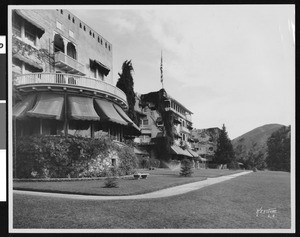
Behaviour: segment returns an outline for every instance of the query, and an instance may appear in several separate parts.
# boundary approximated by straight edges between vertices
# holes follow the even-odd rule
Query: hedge
[[[120,173],[127,174],[133,173],[135,168],[137,167],[137,159],[131,147],[125,145],[121,148],[119,144],[114,143],[111,139],[106,136],[97,139],[80,137],[78,136],[68,136],[67,138],[63,136],[53,136],[37,135],[18,138],[16,139],[14,168],[15,178],[69,178],[92,177],[98,177],[105,176],[106,172],[110,165],[107,161],[111,152],[114,151],[119,158],[120,166]]]

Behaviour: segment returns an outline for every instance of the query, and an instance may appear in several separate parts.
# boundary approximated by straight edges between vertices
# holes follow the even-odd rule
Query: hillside
[[[265,156],[267,151],[267,147],[266,143],[271,134],[279,129],[285,125],[275,124],[268,124],[254,129],[232,140],[232,144],[235,152],[238,159],[243,159],[255,142],[256,144],[255,148],[254,150],[254,154],[261,150]]]

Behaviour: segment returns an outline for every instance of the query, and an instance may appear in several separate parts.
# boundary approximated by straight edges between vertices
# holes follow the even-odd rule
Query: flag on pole
[[[161,82],[163,85],[163,64],[162,51],[161,53],[161,63],[160,67],[161,75]]]

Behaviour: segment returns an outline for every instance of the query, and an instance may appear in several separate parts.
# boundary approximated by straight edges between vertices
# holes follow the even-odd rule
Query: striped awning
[[[173,152],[174,153],[178,155],[181,155],[189,157],[193,157],[188,151],[183,149],[176,145],[172,145],[171,148],[171,149]]]
[[[100,118],[96,112],[93,105],[93,98],[74,96],[69,96],[68,99],[68,111],[70,119],[79,120],[96,120],[94,121],[100,120]]]
[[[29,116],[41,118],[52,119],[61,120],[62,118],[62,110],[64,102],[64,96],[61,94],[46,93],[42,93],[38,95],[36,104],[35,105],[31,110],[27,112],[28,117]]]
[[[31,109],[34,105],[36,99],[36,95],[35,94],[31,94],[27,96],[22,100],[22,101],[16,104],[13,108],[13,117],[19,119],[25,117],[27,111]]]
[[[111,102],[105,100],[95,99],[96,110],[99,115],[100,115],[101,121],[108,121],[119,124],[124,125],[128,125],[128,121],[127,123],[119,114],[116,110]]]
[[[131,126],[137,131],[139,132],[137,133],[140,133],[140,129],[127,115],[120,106],[119,106],[115,104],[113,104],[114,107],[119,114],[124,120],[128,122],[130,126]]]
[[[198,153],[197,153],[194,151],[188,148],[189,149],[187,149],[190,154],[194,157],[197,158],[195,157],[199,157]]]

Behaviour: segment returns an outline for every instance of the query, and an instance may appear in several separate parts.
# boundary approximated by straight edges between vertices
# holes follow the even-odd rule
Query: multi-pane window
[[[150,124],[149,123],[148,119],[142,119],[142,125],[146,126]]]

